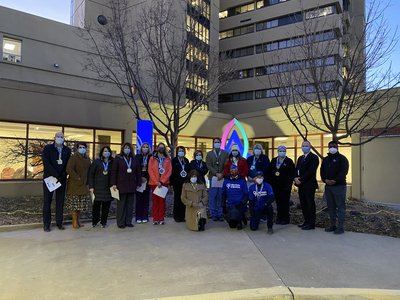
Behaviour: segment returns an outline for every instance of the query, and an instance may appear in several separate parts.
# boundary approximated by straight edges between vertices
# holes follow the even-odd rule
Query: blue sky
[[[70,20],[70,8],[71,0],[0,0],[0,6],[4,6],[22,11],[47,18],[69,24]],[[382,4],[390,3],[388,8],[385,13],[389,25],[392,29],[393,33],[398,27],[398,36],[400,36],[400,19],[399,15],[400,9],[400,0],[380,0]],[[400,40],[391,58],[387,63],[392,63],[393,71],[400,72]]]

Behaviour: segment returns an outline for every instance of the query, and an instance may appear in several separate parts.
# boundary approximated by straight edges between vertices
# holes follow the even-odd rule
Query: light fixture
[[[56,68],[59,68],[59,64],[55,63],[52,65]]]
[[[4,50],[8,50],[13,51],[15,50],[15,44],[7,43],[5,43],[4,46]]]
[[[277,137],[273,139],[276,141],[284,141],[288,140],[288,137]]]

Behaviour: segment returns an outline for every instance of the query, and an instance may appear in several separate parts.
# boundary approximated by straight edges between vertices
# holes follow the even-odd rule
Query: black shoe
[[[132,224],[127,224],[124,226],[132,228],[133,227],[135,226]]]
[[[333,232],[337,229],[336,226],[332,225],[334,226],[332,226],[325,228],[325,232]]]
[[[60,224],[56,226],[59,228],[57,229],[61,230],[65,230],[65,227],[61,224]]]
[[[288,221],[282,221],[281,220],[280,225],[287,225],[291,223]]]
[[[315,228],[315,226],[310,225],[306,225],[300,228],[303,230],[314,230]]]
[[[301,223],[303,224],[299,224],[298,227],[301,228],[307,225],[307,223]]]
[[[248,221],[247,223],[247,219],[244,215],[243,220],[243,224],[246,225],[247,225]]]
[[[199,221],[198,230],[200,231],[204,231],[205,229],[206,220],[205,218],[201,218]]]
[[[215,222],[219,221],[219,218],[218,217],[214,217],[211,219]]]
[[[282,222],[282,220],[278,219],[275,221],[275,224],[280,225]]]
[[[51,230],[49,226],[44,226],[44,229],[43,227],[44,232],[50,232]]]
[[[243,228],[243,226],[241,222],[237,225],[237,230],[242,230]]]
[[[224,222],[224,218],[223,217],[219,217],[221,218],[218,218],[219,223],[220,222]]]
[[[106,228],[106,224],[101,224],[102,229],[103,228]]]
[[[273,235],[273,228],[268,228],[267,231],[267,233],[271,235],[272,233]]]
[[[118,228],[123,229],[126,227],[123,225],[118,225]]]
[[[334,234],[343,234],[344,233],[344,229],[342,228],[337,228],[334,232]]]

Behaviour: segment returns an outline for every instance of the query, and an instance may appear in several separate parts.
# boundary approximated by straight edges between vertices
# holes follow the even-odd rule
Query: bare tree
[[[335,7],[319,7],[312,10],[302,10],[302,19],[296,29],[297,37],[287,41],[289,45],[285,54],[276,57],[277,63],[265,67],[269,87],[267,93],[276,99],[288,119],[305,140],[310,130],[331,134],[339,144],[360,145],[368,142],[400,124],[400,97],[394,94],[394,88],[400,84],[400,73],[393,73],[391,67],[383,69],[384,65],[390,57],[397,43],[396,32],[391,32],[383,14],[385,8],[377,0],[371,0],[366,13],[353,11],[350,15],[346,10],[349,1],[344,1],[345,11],[341,13],[341,31],[328,30],[335,27],[337,19],[327,17]],[[373,129],[374,135],[357,143],[345,143],[340,141],[353,135]]]
[[[88,26],[87,32],[94,49],[95,55],[91,56],[86,68],[96,73],[99,78],[114,83],[121,92],[123,98],[137,120],[148,119],[152,121],[155,129],[166,141],[174,156],[178,134],[188,125],[193,114],[200,109],[207,108],[212,101],[217,99],[218,90],[230,80],[233,75],[233,67],[218,59],[218,54],[209,46],[210,30],[198,20],[209,22],[210,5],[182,0],[156,0],[134,6],[127,0],[111,0],[109,6],[109,15],[98,21],[104,26]]]

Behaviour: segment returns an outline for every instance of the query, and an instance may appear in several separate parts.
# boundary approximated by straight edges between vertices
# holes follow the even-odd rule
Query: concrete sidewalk
[[[258,232],[230,230],[225,223],[209,222],[205,232],[192,232],[187,230],[184,224],[169,220],[165,226],[146,224],[135,225],[133,229],[118,229],[114,223],[107,229],[85,227],[76,231],[69,227],[64,231],[54,230],[48,234],[39,229],[0,233],[0,299],[64,299],[72,297],[83,299],[142,299],[238,291],[244,290],[257,292],[261,299],[260,289],[275,287],[274,291],[285,291],[278,298],[292,299],[287,287],[310,287],[400,289],[400,239],[353,233],[348,233],[338,236],[318,230],[305,232],[294,226],[276,226],[274,235],[268,236],[263,228]],[[246,291],[234,293],[240,296]]]

